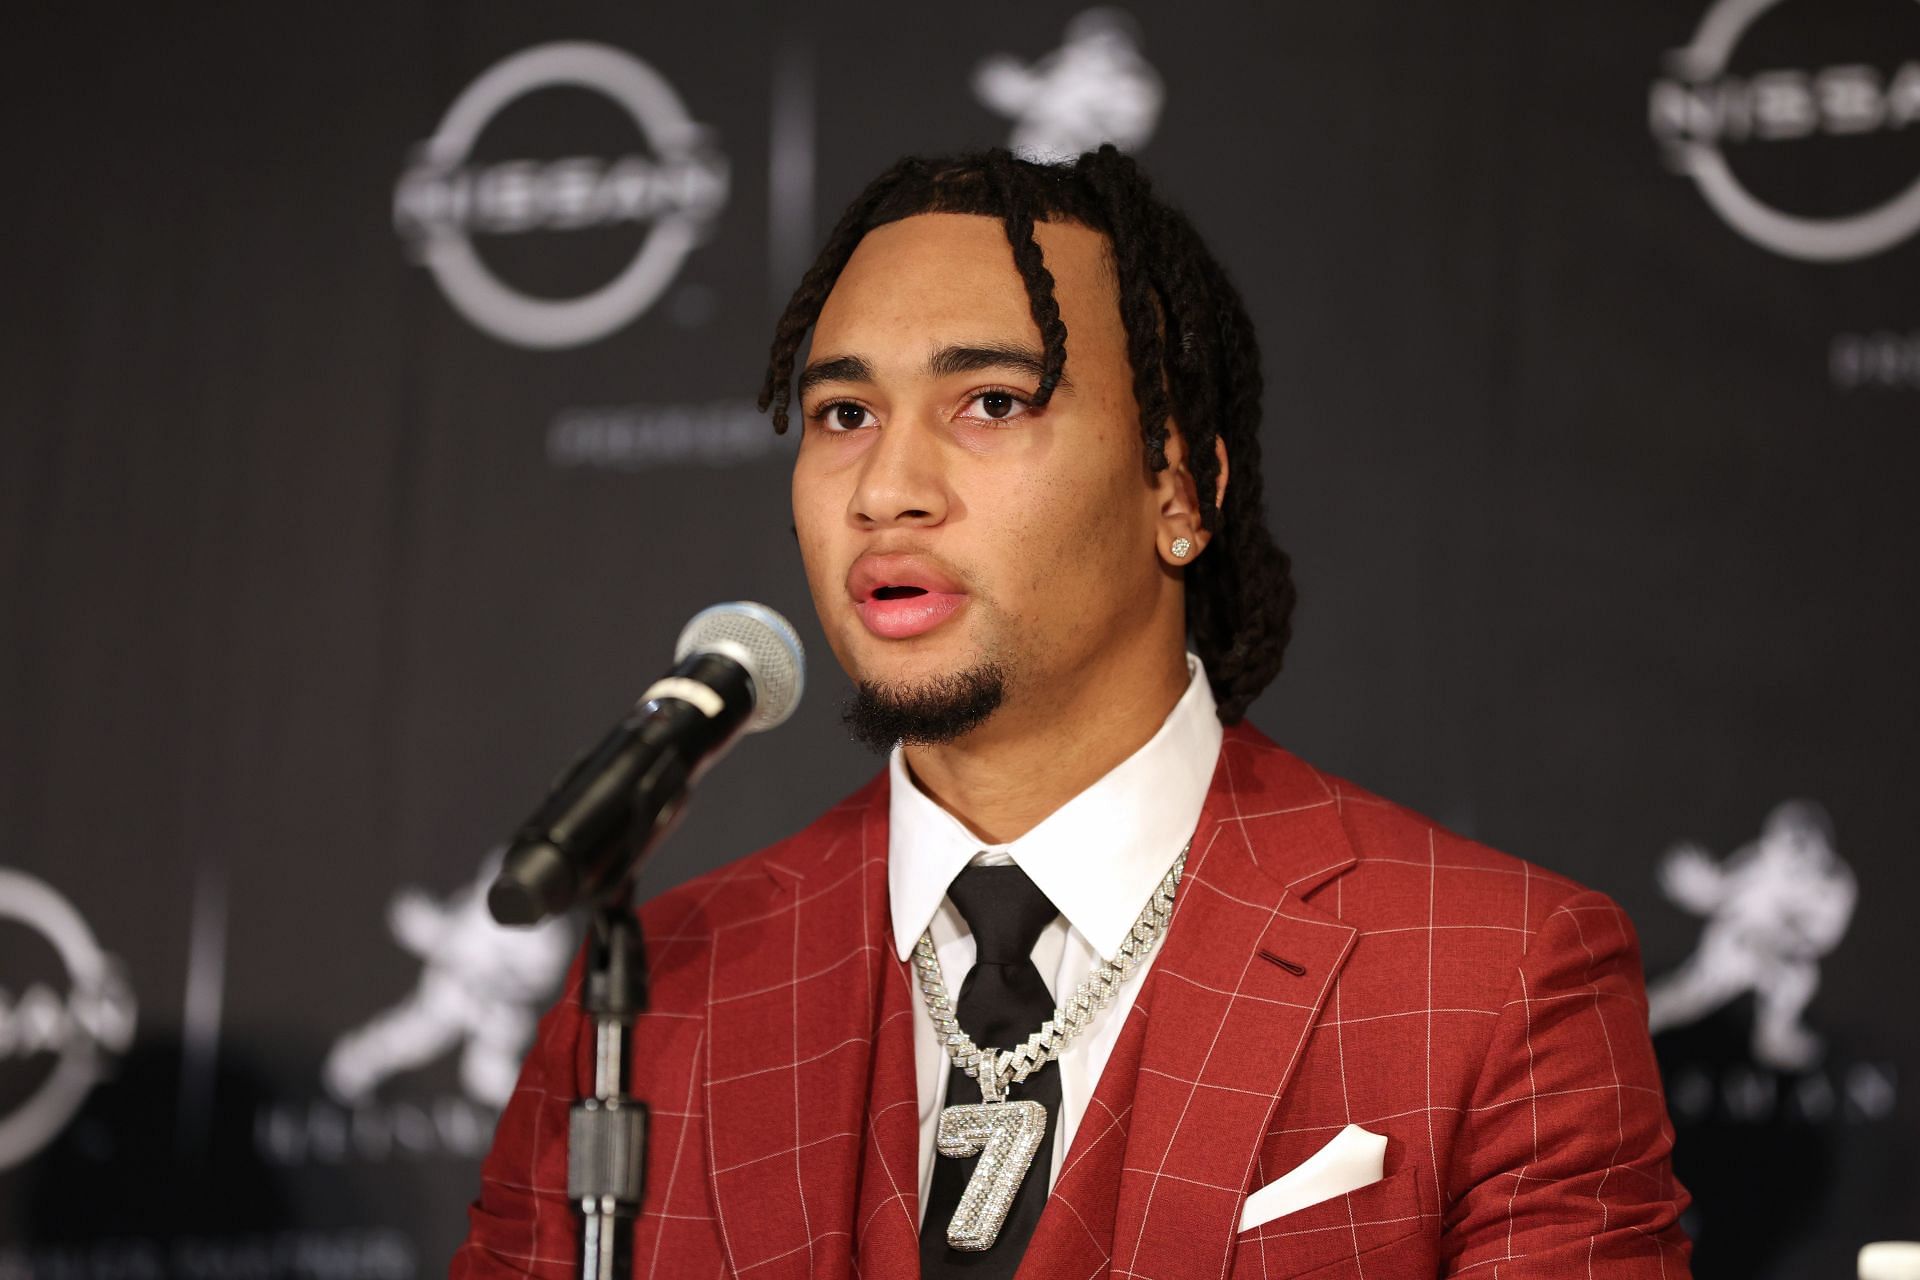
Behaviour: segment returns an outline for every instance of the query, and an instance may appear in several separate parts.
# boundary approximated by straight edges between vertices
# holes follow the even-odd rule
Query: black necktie
[[[959,1024],[979,1047],[1006,1051],[1024,1041],[1054,1014],[1055,1002],[1030,955],[1041,933],[1059,915],[1056,908],[1017,865],[967,867],[949,885],[948,895],[969,926],[978,948],[975,963],[963,982],[954,1011]],[[1013,1277],[1044,1207],[1061,1101],[1059,1065],[1051,1062],[1008,1091],[1010,1099],[1039,1101],[1048,1108],[1048,1121],[1043,1139],[994,1245],[985,1251],[958,1251],[947,1246],[946,1230],[978,1160],[937,1156],[921,1232],[922,1277]],[[948,1073],[947,1106],[980,1102],[982,1097],[977,1081],[955,1068]]]

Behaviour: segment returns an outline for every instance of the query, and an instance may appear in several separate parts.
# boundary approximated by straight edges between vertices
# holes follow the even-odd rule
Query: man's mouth
[[[848,589],[864,625],[872,634],[884,639],[905,639],[929,632],[951,618],[968,600],[963,588],[935,565],[920,556],[896,555],[866,555],[856,562],[848,576]]]

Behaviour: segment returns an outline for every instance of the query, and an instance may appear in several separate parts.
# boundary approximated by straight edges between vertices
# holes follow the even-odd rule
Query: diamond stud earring
[[[1178,559],[1183,559],[1191,552],[1192,544],[1187,537],[1178,537],[1170,545],[1171,554]]]

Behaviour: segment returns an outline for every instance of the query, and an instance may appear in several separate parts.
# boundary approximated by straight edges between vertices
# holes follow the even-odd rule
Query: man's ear
[[[1193,562],[1210,540],[1212,534],[1201,526],[1197,484],[1187,463],[1188,453],[1185,439],[1177,424],[1169,420],[1165,452],[1167,467],[1153,475],[1154,496],[1157,503],[1156,538],[1158,555],[1166,564],[1176,567]],[[1215,447],[1220,470],[1216,483],[1216,509],[1223,503],[1227,482],[1227,458],[1224,442],[1216,440]]]

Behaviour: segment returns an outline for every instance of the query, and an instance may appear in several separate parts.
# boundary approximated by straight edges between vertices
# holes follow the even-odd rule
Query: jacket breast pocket
[[[1239,1234],[1232,1275],[1237,1278],[1284,1277],[1335,1280],[1342,1277],[1383,1277],[1400,1280],[1437,1274],[1438,1263],[1436,1247],[1438,1214],[1417,1166],[1411,1165],[1375,1183],[1266,1222]]]

